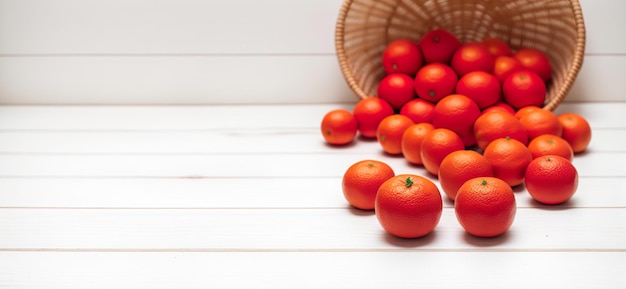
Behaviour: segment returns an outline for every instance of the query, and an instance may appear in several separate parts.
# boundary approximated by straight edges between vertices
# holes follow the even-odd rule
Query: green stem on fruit
[[[407,177],[405,184],[406,189],[407,188],[411,187],[414,183],[411,179],[410,177]]]
[[[487,185],[487,180],[485,179],[483,179],[481,185]]]

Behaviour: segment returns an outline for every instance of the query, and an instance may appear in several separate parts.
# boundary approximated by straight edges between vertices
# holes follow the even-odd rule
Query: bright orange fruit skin
[[[548,155],[534,159],[528,166],[525,175],[525,182],[526,188],[533,199],[543,204],[550,205],[557,205],[568,201],[576,192],[578,185],[578,174],[576,169],[570,161],[562,157],[554,155]]]
[[[387,164],[383,162],[375,160],[362,160],[351,165],[346,171],[342,179],[342,190],[345,198],[352,207],[364,210],[373,210],[376,196],[379,186],[388,179],[395,175],[393,169]]]
[[[497,178],[489,177],[478,177],[466,181],[459,189],[455,202],[455,213],[458,221],[465,230],[472,235],[480,237],[494,237],[503,234],[510,228],[514,221],[516,213],[516,203],[514,194],[510,186],[505,182]]]
[[[408,174],[402,174],[389,179],[382,184],[378,190],[375,205],[375,210],[378,221],[385,231],[397,237],[406,238],[416,238],[424,236],[432,232],[440,221],[443,205],[442,197],[437,187],[432,181],[420,176]]]

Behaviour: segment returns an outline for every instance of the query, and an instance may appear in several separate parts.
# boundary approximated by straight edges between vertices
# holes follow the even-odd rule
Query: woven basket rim
[[[583,64],[586,41],[586,30],[581,6],[579,0],[568,0],[573,11],[576,29],[576,42],[572,64],[566,75],[562,85],[549,101],[545,103],[543,108],[550,110],[554,110],[565,98],[571,89]],[[344,45],[344,23],[354,0],[344,0],[340,8],[338,17],[336,22],[335,33],[335,47],[338,63],[343,76],[346,82],[350,88],[360,99],[370,97],[358,84],[353,74],[349,63],[347,57]]]

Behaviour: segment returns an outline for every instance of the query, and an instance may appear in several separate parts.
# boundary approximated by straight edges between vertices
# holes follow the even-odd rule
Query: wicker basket
[[[378,83],[385,74],[382,64],[382,54],[387,44],[399,38],[408,38],[416,41],[429,30],[436,28],[443,28],[455,34],[461,42],[479,41],[486,37],[494,37],[507,41],[513,50],[523,47],[535,48],[545,52],[552,64],[553,74],[549,84],[544,108],[552,110],[566,97],[582,65],[585,46],[585,29],[581,7],[577,0],[390,0],[344,0],[336,25],[336,50],[340,68],[349,86],[358,97],[363,98],[375,96]]]

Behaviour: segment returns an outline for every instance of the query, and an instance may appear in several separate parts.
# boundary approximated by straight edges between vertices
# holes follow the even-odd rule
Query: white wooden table
[[[376,142],[358,140],[352,147],[336,148],[324,145],[318,126],[325,111],[339,107],[350,108],[352,104],[217,106],[0,106],[0,288],[436,288],[626,288],[626,114],[626,102],[562,104],[558,111],[575,111],[587,117],[593,128],[593,140],[587,152],[573,159],[580,175],[579,191],[566,205],[546,207],[532,201],[523,187],[517,190],[518,215],[510,231],[501,237],[484,239],[466,235],[455,219],[452,203],[446,200],[442,219],[434,233],[416,240],[397,239],[385,233],[372,213],[350,209],[341,192],[341,176],[352,162],[372,157],[389,163],[397,173],[414,173],[428,176],[423,168],[409,165],[403,158],[385,156]]]
[[[106,0],[0,0],[0,289],[169,288],[626,288],[626,101],[623,84],[626,73],[626,40],[623,36],[625,0],[581,0],[587,33],[584,65],[567,99],[556,112],[576,111],[590,120],[594,137],[588,151],[573,160],[580,173],[579,191],[568,204],[550,208],[533,203],[523,188],[517,190],[518,215],[510,231],[499,238],[476,239],[463,232],[455,218],[451,202],[446,200],[442,220],[432,235],[414,240],[392,238],[381,229],[372,213],[349,209],[341,192],[341,176],[350,164],[369,157],[388,162],[396,172],[427,175],[422,168],[408,165],[402,158],[384,156],[376,142],[359,141],[346,149],[325,146],[318,128],[323,114],[337,107],[351,108],[356,100],[340,74],[334,47],[334,26],[342,0]]]

